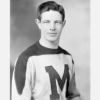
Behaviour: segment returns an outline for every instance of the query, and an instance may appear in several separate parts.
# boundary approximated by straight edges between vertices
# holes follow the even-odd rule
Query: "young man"
[[[65,14],[64,10],[62,6],[53,1],[49,1],[42,3],[38,8],[37,17],[36,22],[38,26],[41,31],[41,36],[40,40],[35,43],[35,44],[31,46],[20,55],[16,63],[15,69],[14,70],[12,88],[12,100],[58,100],[80,100],[80,95],[76,87],[75,78],[74,63],[71,54],[66,51],[59,46],[59,41],[61,33],[66,21],[65,20]]]

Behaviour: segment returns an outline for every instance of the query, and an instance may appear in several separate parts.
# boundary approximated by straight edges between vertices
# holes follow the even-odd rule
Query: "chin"
[[[55,42],[58,41],[58,38],[48,38],[50,39],[46,39],[51,42]]]

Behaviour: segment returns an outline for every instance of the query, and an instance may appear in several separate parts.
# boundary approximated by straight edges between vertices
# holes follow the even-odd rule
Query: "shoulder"
[[[68,51],[59,46],[60,50],[66,55],[66,57],[70,63],[74,64],[74,61],[71,53]]]
[[[71,55],[68,51],[63,48],[59,46],[59,50],[63,53],[67,55],[71,56]]]
[[[37,51],[37,47],[35,42],[34,44],[30,46],[25,50],[21,53],[16,61],[15,68],[15,73],[18,72],[26,70],[27,65],[28,61],[28,60],[31,56],[36,55]]]
[[[15,76],[14,74],[17,89],[18,93],[21,94],[23,90],[25,84],[26,76],[27,65],[29,57],[36,54],[36,47],[37,49],[36,44],[34,44],[32,45],[22,52],[19,56],[16,62],[15,67],[15,72],[14,70],[15,74],[14,72]]]
[[[37,42],[33,44],[27,48],[19,55],[18,60],[25,60],[26,59],[27,60],[30,56],[37,55],[37,48],[38,50],[36,43],[37,45]]]

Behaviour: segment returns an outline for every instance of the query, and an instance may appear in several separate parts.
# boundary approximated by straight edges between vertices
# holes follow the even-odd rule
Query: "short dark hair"
[[[37,11],[37,17],[40,21],[41,19],[41,14],[44,12],[51,10],[58,11],[62,16],[62,21],[64,21],[65,17],[65,13],[64,9],[62,5],[58,4],[54,1],[49,1],[45,2],[39,5]]]

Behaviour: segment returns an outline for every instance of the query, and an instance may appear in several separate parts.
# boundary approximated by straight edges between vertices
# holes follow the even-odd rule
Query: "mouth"
[[[50,33],[50,35],[57,35],[57,33]]]

